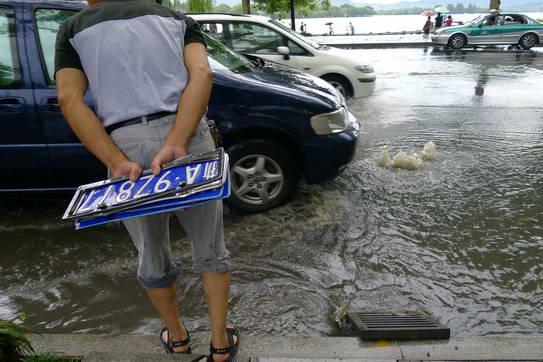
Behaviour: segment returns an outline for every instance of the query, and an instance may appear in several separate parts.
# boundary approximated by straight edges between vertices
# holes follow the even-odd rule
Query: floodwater
[[[436,316],[457,336],[496,334],[543,334],[543,109],[541,98],[543,79],[543,52],[483,51],[446,52],[429,49],[357,50],[355,56],[374,65],[379,76],[375,96],[351,102],[350,108],[363,125],[356,157],[348,169],[334,180],[318,186],[303,186],[292,203],[263,214],[244,216],[227,213],[225,231],[234,262],[231,320],[249,335],[339,335],[335,320],[345,310],[424,310]],[[25,198],[4,198],[0,200],[0,319],[16,319],[39,333],[157,333],[161,323],[135,278],[136,254],[123,228],[115,225],[75,232],[71,224],[58,221],[67,201],[53,197]],[[172,234],[174,257],[183,272],[178,282],[179,300],[189,330],[209,329],[199,276],[191,272],[189,244],[177,226]],[[374,161],[385,147],[392,153],[420,151],[429,140],[437,144],[438,160],[426,163],[417,171],[393,170],[377,167]]]

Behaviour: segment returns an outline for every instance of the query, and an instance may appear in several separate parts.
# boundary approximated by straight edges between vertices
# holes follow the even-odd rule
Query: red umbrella
[[[425,11],[424,11],[419,15],[424,16],[434,16],[435,14],[433,10],[427,10]]]

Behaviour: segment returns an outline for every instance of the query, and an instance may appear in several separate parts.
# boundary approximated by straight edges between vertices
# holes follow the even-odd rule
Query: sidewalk
[[[310,39],[319,43],[341,48],[349,48],[353,49],[366,48],[405,47],[421,47],[431,45],[431,38],[422,34],[404,33],[394,33],[392,34],[369,34],[349,36],[318,36],[310,37]]]
[[[378,48],[402,48],[417,47],[419,48],[432,46],[431,35],[427,36],[420,33],[392,33],[390,34],[371,34],[348,36],[318,36],[310,37],[310,39],[319,43],[339,48],[351,49]],[[507,47],[505,44],[496,46],[478,46],[478,49],[491,50],[502,50]],[[543,43],[540,43],[530,50],[535,50],[542,47]],[[462,49],[462,51],[467,51],[475,49],[471,46]],[[443,47],[443,45],[436,45],[439,47]]]
[[[319,360],[336,361],[374,361],[429,360],[488,360],[503,361],[507,360],[524,361],[543,360],[543,336],[494,336],[459,338],[439,341],[391,341],[363,342],[355,337],[258,337],[242,335],[238,361],[243,362],[287,362]],[[175,356],[166,355],[158,341],[158,336],[128,335],[113,336],[95,335],[31,335],[30,339],[37,352],[52,352],[62,356],[83,357],[83,361],[120,361],[124,362],[143,361],[192,361],[209,352],[208,334],[194,333],[193,356]]]

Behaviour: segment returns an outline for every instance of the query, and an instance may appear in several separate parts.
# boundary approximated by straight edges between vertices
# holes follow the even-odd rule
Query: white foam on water
[[[387,168],[391,166],[392,161],[391,161],[389,153],[387,149],[384,149],[381,153],[376,161],[376,164],[380,167]]]
[[[436,146],[433,141],[428,141],[424,146],[423,150],[421,154],[423,160],[430,160],[432,161],[437,159],[437,153]]]
[[[409,155],[402,151],[392,158],[392,168],[398,168],[408,170],[416,170],[422,166],[423,160],[419,158],[417,154]]]
[[[417,170],[424,164],[424,160],[429,161],[433,161],[437,159],[437,152],[436,145],[431,140],[425,144],[421,153],[414,153],[410,155],[403,151],[398,152],[391,160],[389,152],[386,148],[382,151],[376,161],[377,166],[385,168],[395,168],[407,170]]]

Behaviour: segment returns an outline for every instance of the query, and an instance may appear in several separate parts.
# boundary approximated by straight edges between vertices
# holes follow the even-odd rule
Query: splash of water
[[[433,161],[437,159],[437,151],[435,143],[431,141],[425,144],[421,154],[415,153],[409,155],[405,152],[401,151],[398,153],[391,159],[390,155],[387,149],[384,149],[376,160],[376,164],[380,167],[387,168],[396,168],[408,170],[417,170],[423,165],[424,161]]]

